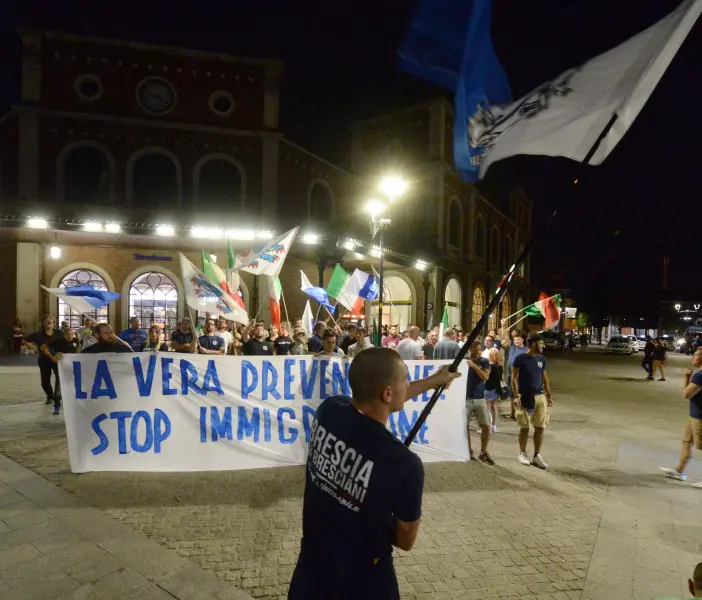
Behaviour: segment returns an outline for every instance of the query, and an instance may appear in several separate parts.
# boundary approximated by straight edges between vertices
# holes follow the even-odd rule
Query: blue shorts
[[[484,392],[484,398],[489,401],[499,400],[499,394],[497,389],[493,390],[487,390],[487,388]]]

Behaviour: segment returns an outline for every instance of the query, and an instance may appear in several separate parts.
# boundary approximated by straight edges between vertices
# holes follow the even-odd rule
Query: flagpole
[[[510,328],[514,326],[522,321],[528,317],[530,315],[526,314],[528,315],[525,315],[513,323],[509,325]],[[504,320],[501,321],[501,326],[503,329],[504,330]],[[503,330],[503,334],[504,336],[504,332]]]
[[[546,222],[540,229],[537,235],[533,236],[525,246],[515,262],[499,283],[493,297],[489,303],[480,319],[468,336],[464,344],[459,350],[458,354],[448,369],[452,372],[456,372],[479,333],[486,325],[490,315],[497,307],[502,300],[514,275],[525,261],[538,241],[539,237],[551,224],[559,212],[557,207]],[[445,385],[441,385],[435,390],[414,424],[403,443],[409,447],[425,423],[435,405],[445,390]],[[616,113],[614,113],[579,166],[582,172],[584,166],[588,165],[590,161],[618,118]],[[580,178],[576,177],[573,183],[574,186],[578,184]]]
[[[290,322],[286,304],[284,294],[281,286],[281,299],[283,304],[286,320],[288,327],[289,333],[293,333],[289,330],[291,329],[291,324]]]

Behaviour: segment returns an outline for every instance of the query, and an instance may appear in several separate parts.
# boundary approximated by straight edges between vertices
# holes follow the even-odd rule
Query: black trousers
[[[298,560],[289,589],[288,600],[399,600],[400,596],[392,556],[379,557],[377,564],[372,558],[364,561],[349,557],[323,557],[305,551],[303,546]]]
[[[50,361],[41,361],[38,364],[40,370],[41,386],[48,400],[53,400],[55,405],[60,405],[60,387],[58,377],[58,365]],[[55,377],[55,389],[52,387],[51,378],[52,372]]]
[[[650,357],[644,357],[641,362],[641,366],[650,376],[652,373],[652,360],[654,360]]]

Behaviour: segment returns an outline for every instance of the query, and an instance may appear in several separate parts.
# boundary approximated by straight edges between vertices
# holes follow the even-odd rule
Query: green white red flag
[[[282,287],[279,278],[277,277],[271,277],[269,283],[269,304],[271,319],[271,324],[277,328],[280,332],[281,324],[281,317],[280,302],[282,294]]]

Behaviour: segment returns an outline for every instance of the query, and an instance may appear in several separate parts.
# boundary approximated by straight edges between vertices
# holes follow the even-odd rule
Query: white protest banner
[[[172,353],[64,355],[59,364],[71,468],[76,473],[92,471],[198,471],[248,469],[304,464],[314,412],[323,399],[333,395],[350,393],[347,381],[350,361],[341,358],[287,357],[235,357]],[[465,416],[465,377],[461,377],[445,393],[411,448],[425,461],[468,461]],[[407,402],[403,410],[390,416],[388,428],[399,439],[404,439],[432,393],[428,392]],[[410,380],[427,377],[447,361],[406,361]]]

